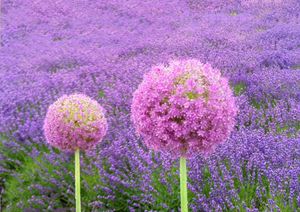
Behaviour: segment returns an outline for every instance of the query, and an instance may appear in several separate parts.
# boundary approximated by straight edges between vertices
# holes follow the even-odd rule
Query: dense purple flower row
[[[96,208],[100,207],[129,209],[140,208],[147,210],[160,210],[178,207],[176,185],[172,184],[172,167],[174,162],[165,155],[160,156],[148,151],[136,137],[130,121],[130,109],[132,94],[141,81],[143,74],[149,71],[151,66],[174,59],[196,58],[221,70],[225,76],[229,77],[232,86],[241,85],[238,101],[240,110],[237,127],[229,142],[220,148],[220,152],[206,161],[200,158],[195,158],[189,163],[191,175],[190,188],[195,194],[191,204],[193,208],[197,209],[241,207],[229,202],[232,197],[245,202],[246,208],[259,208],[258,201],[247,202],[239,189],[234,188],[234,181],[232,173],[236,173],[243,186],[253,182],[241,176],[242,164],[247,161],[247,171],[251,171],[253,164],[258,170],[260,184],[267,176],[270,183],[269,207],[275,207],[277,193],[288,195],[283,201],[287,204],[287,200],[299,195],[299,183],[296,179],[299,172],[299,115],[300,24],[300,2],[296,0],[254,1],[189,0],[185,1],[144,1],[130,0],[125,4],[122,0],[104,1],[54,1],[4,0],[1,6],[0,94],[0,135],[1,181],[10,182],[9,174],[22,182],[22,173],[17,167],[27,167],[21,155],[32,158],[42,157],[56,165],[57,176],[45,169],[39,173],[45,182],[30,185],[38,191],[31,192],[28,198],[28,205],[44,208],[58,207],[55,202],[61,202],[66,208],[73,205],[71,174],[61,161],[69,161],[71,156],[59,154],[52,150],[45,150],[42,129],[43,122],[48,106],[60,96],[76,92],[85,93],[98,101],[107,111],[109,130],[104,142],[100,144],[96,150],[88,153],[91,160],[83,166],[83,172],[92,175],[99,173],[103,182],[92,188],[83,183],[83,189],[87,188],[96,193],[84,207]],[[287,177],[290,181],[290,191],[284,192],[284,181]],[[266,192],[260,187],[257,191],[257,196],[262,200]],[[208,165],[210,172],[203,170],[203,163]],[[50,189],[47,183],[63,190]],[[226,168],[223,161],[229,161],[230,169]],[[219,173],[216,164],[219,164],[223,177]],[[114,202],[123,202],[122,205],[114,205]],[[25,202],[18,202],[20,207],[24,206]],[[230,184],[232,189],[227,189],[226,184]]]
[[[238,202],[244,202],[248,208],[262,208],[261,202],[253,200],[249,203],[242,195],[243,187],[254,185],[257,181],[257,191],[258,195],[271,199],[282,194],[286,200],[292,202],[299,196],[299,180],[300,162],[299,158],[300,150],[300,146],[299,139],[291,138],[287,138],[284,136],[278,136],[265,135],[264,131],[243,129],[232,135],[227,144],[220,147],[210,159],[201,163],[196,159],[192,160],[190,167],[191,189],[197,194],[199,199],[193,204],[193,208],[202,208],[206,211],[213,207],[221,208],[225,205],[238,209],[240,205],[234,205],[232,200],[234,199]],[[203,192],[204,186],[207,181],[211,183],[211,187],[208,199]],[[202,176],[206,165],[211,173],[211,178],[207,180]],[[247,190],[247,195],[251,196],[251,190]],[[258,175],[255,180],[255,171]],[[271,204],[267,207],[273,207]],[[204,204],[200,205],[203,200]],[[268,182],[263,180],[268,179]]]

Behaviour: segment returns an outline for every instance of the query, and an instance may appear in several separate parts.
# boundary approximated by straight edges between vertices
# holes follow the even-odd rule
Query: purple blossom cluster
[[[70,151],[75,151],[76,149],[85,150],[93,148],[96,144],[102,140],[107,130],[107,123],[103,109],[96,101],[82,94],[74,94],[69,96],[62,96],[50,106],[47,112],[43,128],[48,143],[63,150]]]
[[[61,96],[76,93],[84,93],[97,101],[105,108],[108,126],[107,136],[95,149],[87,153],[88,157],[82,156],[82,181],[83,209],[88,211],[101,209],[131,211],[138,210],[175,211],[179,209],[178,184],[178,172],[173,168],[179,166],[168,155],[151,152],[135,134],[130,112],[134,92],[152,66],[172,60],[184,60],[192,58],[210,64],[229,79],[229,83],[236,95],[239,112],[235,129],[228,141],[219,147],[210,158],[195,157],[188,164],[190,175],[189,184],[191,209],[195,211],[247,210],[252,211],[299,211],[299,161],[300,155],[299,148],[300,110],[299,106],[300,32],[300,2],[296,0],[229,1],[219,0],[126,1],[114,0],[51,1],[3,0],[1,5],[0,76],[0,185],[1,208],[13,211],[20,208],[36,208],[40,210],[50,210],[60,208],[74,209],[73,167],[68,166],[73,157],[46,146],[42,128],[48,107]]]
[[[170,153],[174,156],[189,156],[201,153],[207,156],[214,150],[217,145],[225,141],[234,127],[237,110],[232,92],[229,87],[227,79],[221,77],[220,71],[214,69],[208,64],[203,64],[196,60],[189,60],[185,61],[171,61],[169,66],[156,66],[148,73],[144,77],[143,81],[133,95],[132,111],[132,119],[137,128],[137,131],[142,137],[147,146],[153,149]]]

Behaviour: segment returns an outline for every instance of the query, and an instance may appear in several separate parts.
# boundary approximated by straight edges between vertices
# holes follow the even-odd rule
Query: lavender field
[[[188,194],[190,211],[300,211],[300,0],[172,0],[166,1],[106,0],[1,0],[0,99],[0,211],[75,211],[74,186],[74,154],[65,153],[47,144],[43,131],[43,125],[48,106],[64,94],[83,93],[98,101],[104,107],[109,129],[104,139],[96,148],[81,155],[81,191],[82,211],[180,211],[179,162],[166,154],[153,151],[145,146],[141,138],[137,136],[131,118],[131,107],[133,94],[147,72],[155,65],[164,64],[173,59],[196,59],[220,70],[223,76],[227,77],[235,96],[238,109],[235,126],[228,140],[218,147],[210,157],[205,158],[200,154],[188,160]]]

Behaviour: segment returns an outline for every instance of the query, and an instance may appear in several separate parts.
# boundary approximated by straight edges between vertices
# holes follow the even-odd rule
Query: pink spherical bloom
[[[74,94],[69,96],[65,95],[61,97],[49,107],[44,122],[44,133],[48,143],[62,150],[69,151],[75,151],[75,149],[86,150],[93,148],[96,144],[102,140],[107,130],[107,121],[104,115],[103,108],[94,100],[82,94]]]
[[[222,77],[220,71],[212,68],[209,64],[203,64],[197,60],[191,59],[192,60],[175,61],[171,61],[169,66],[156,66],[148,73],[144,77],[142,82],[134,93],[132,107],[132,119],[138,133],[144,140],[147,146],[155,150],[171,153],[175,157],[183,156],[188,157],[195,155],[195,153],[201,153],[205,156],[209,155],[215,148],[219,144],[225,141],[234,127],[237,110],[234,97],[226,78]]]

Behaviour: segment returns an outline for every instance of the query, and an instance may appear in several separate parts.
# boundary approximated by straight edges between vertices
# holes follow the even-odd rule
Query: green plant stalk
[[[180,185],[181,203],[181,212],[188,212],[188,207],[187,190],[187,175],[186,162],[186,158],[182,157],[180,157]]]
[[[81,212],[81,203],[80,186],[80,151],[78,148],[75,152],[75,192],[76,208],[76,212]]]

